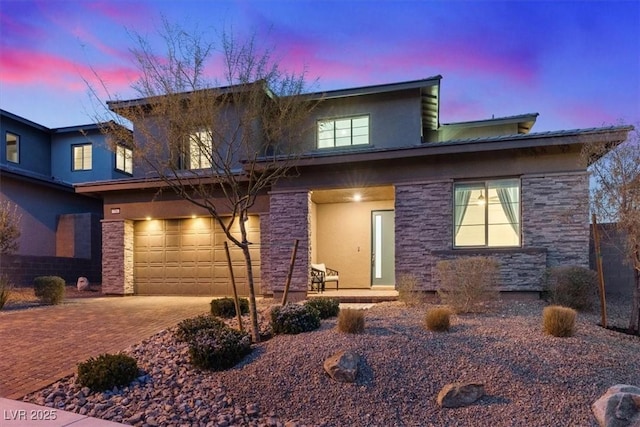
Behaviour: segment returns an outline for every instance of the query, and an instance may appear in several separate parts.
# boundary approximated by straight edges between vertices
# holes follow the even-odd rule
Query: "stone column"
[[[124,295],[130,295],[134,293],[133,259],[134,245],[134,230],[133,221],[127,220],[102,220],[102,227],[103,234],[102,245],[102,268],[103,272],[102,287],[103,294]]]
[[[411,275],[417,278],[421,289],[430,291],[437,289],[432,282],[432,270],[435,264],[435,259],[431,252],[440,250],[451,249],[452,245],[452,180],[437,181],[396,185],[395,190],[395,229],[396,281],[401,280],[403,275]]]
[[[270,209],[268,230],[269,234],[269,283],[263,285],[271,288],[275,299],[280,299],[283,293],[295,238],[300,240],[289,292],[289,301],[296,301],[306,298],[309,279],[309,266],[311,259],[310,234],[311,226],[311,200],[310,191],[273,192],[270,197]]]

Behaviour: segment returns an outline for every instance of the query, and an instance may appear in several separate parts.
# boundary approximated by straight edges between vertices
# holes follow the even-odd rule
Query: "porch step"
[[[324,297],[338,299],[340,303],[377,303],[393,301],[398,301],[398,295],[396,291],[379,291],[357,290],[350,290],[346,290],[330,291],[329,290],[321,293],[315,293],[309,292],[306,297],[309,299]]]

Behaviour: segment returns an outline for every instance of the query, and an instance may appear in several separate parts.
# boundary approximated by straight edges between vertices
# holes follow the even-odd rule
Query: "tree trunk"
[[[242,219],[247,215],[241,211],[239,224],[242,240],[242,250],[245,260],[247,272],[247,282],[249,293],[249,309],[252,341],[256,343],[260,342],[260,338],[255,291],[254,282],[254,276],[252,267],[252,263],[247,236],[246,224]]]

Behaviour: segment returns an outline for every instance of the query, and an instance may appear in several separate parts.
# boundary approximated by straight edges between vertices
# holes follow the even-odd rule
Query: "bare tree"
[[[613,148],[604,143],[587,144],[582,154],[589,160],[599,159],[591,164],[590,168],[593,184],[591,195],[591,209],[597,215],[599,222],[610,222],[615,223],[617,228],[625,238],[624,252],[634,272],[635,281],[633,290],[632,307],[629,324],[630,331],[640,335],[640,132],[637,128],[630,132],[626,141]]]
[[[18,211],[17,205],[7,200],[5,201],[0,201],[0,254],[12,254],[17,251],[19,246],[18,241],[21,233],[20,228],[21,215]]]
[[[160,32],[167,52],[157,55],[148,39],[134,34],[136,48],[131,50],[141,77],[131,86],[139,98],[125,101],[116,99],[108,102],[109,109],[95,121],[111,124],[104,130],[111,135],[110,141],[125,141],[132,150],[136,165],[143,165],[150,177],[157,179],[185,200],[208,211],[232,243],[242,250],[247,271],[252,339],[259,342],[259,333],[251,252],[245,221],[258,196],[265,193],[277,180],[291,173],[299,154],[301,138],[307,127],[310,113],[317,103],[305,95],[307,90],[306,73],[289,73],[282,70],[272,51],[261,49],[255,36],[243,42],[226,31],[219,38],[219,48],[199,34],[191,34],[165,21]],[[121,125],[123,116],[134,125],[133,138]],[[217,70],[219,78],[208,79],[207,71]]]

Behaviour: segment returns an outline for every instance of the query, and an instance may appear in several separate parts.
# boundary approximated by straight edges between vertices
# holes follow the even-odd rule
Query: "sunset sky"
[[[0,0],[0,108],[52,128],[90,123],[94,112],[83,78],[92,80],[92,68],[105,80],[111,93],[123,98],[135,96],[129,87],[138,75],[128,49],[134,46],[130,32],[155,37],[162,17],[187,27],[197,26],[214,34],[227,27],[243,35],[255,32],[263,43],[274,48],[286,69],[298,70],[306,65],[310,79],[318,78],[317,90],[345,88],[419,79],[441,74],[441,119],[443,123],[540,112],[534,131],[596,127],[620,122],[640,124],[640,1],[292,1],[219,0],[215,1],[64,1],[52,0],[30,1]]]

